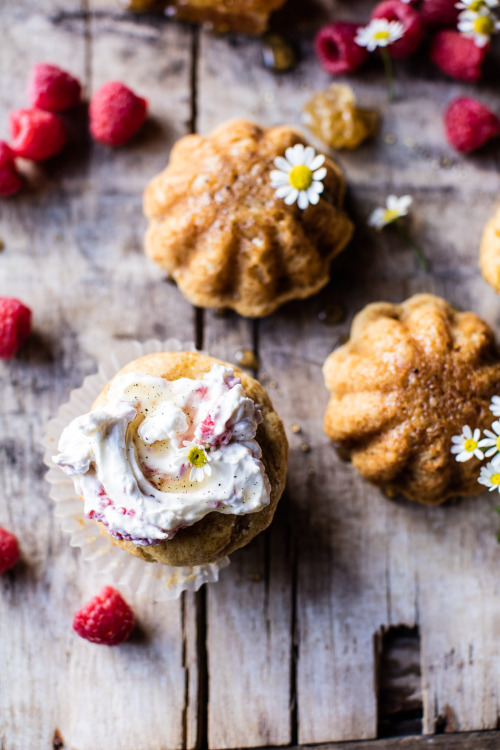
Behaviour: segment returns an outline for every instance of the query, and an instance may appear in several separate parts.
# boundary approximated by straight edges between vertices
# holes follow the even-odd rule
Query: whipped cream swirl
[[[242,515],[259,511],[270,502],[270,485],[261,460],[261,449],[255,438],[257,427],[262,419],[261,412],[245,394],[241,382],[230,368],[215,364],[202,379],[182,378],[170,381],[140,373],[132,373],[116,377],[107,391],[107,403],[72,421],[62,432],[54,462],[73,478],[76,490],[84,501],[84,512],[88,517],[103,523],[112,536],[144,546],[171,539],[180,528],[192,525],[212,511],[228,514]]]

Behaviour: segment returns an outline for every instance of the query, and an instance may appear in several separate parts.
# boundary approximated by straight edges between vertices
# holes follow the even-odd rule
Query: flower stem
[[[403,238],[411,247],[415,254],[421,268],[425,271],[427,271],[429,266],[428,262],[420,248],[415,242],[410,235],[404,226],[400,221],[396,221],[395,224],[400,234]]]
[[[380,50],[384,66],[386,78],[387,90],[388,101],[390,102],[394,100],[394,75],[392,61],[390,55],[386,47],[381,47]]]

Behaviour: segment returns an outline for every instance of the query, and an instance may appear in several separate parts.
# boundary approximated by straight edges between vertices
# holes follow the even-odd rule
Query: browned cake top
[[[349,342],[330,355],[324,365],[325,382],[331,396],[325,417],[325,430],[329,437],[347,447],[355,466],[365,478],[392,491],[399,491],[411,499],[429,503],[438,503],[455,494],[474,494],[478,492],[479,465],[476,459],[458,464],[451,452],[452,436],[460,434],[464,425],[481,428],[488,427],[493,420],[489,407],[492,396],[500,392],[500,357],[492,331],[478,316],[471,312],[459,313],[439,297],[424,294],[414,296],[402,304],[377,303],[367,306],[354,320]]]
[[[284,154],[288,147],[305,142],[301,134],[286,126],[266,129],[240,119],[223,125],[207,137],[195,135],[185,137],[174,146],[168,167],[152,180],[145,192],[144,207],[150,223],[146,238],[146,252],[172,276],[188,299],[197,305],[207,307],[229,307],[246,316],[267,315],[287,300],[310,296],[328,282],[330,261],[347,244],[353,228],[342,208],[345,183],[338,167],[327,158],[323,193],[318,204],[302,210],[295,204],[290,206],[277,196],[270,179],[276,157]]]

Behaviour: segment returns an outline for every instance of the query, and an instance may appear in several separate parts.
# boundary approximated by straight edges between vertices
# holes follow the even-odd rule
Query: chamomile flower
[[[493,430],[483,430],[486,437],[479,441],[478,446],[481,448],[488,448],[484,454],[486,458],[494,457],[491,462],[491,464],[497,466],[500,462],[500,421],[496,420],[491,426]]]
[[[500,31],[500,24],[490,12],[489,7],[483,7],[476,11],[468,10],[463,11],[459,17],[458,30],[465,36],[472,38],[478,47],[484,47],[489,43],[491,35]]]
[[[397,229],[406,242],[410,245],[415,254],[420,265],[426,271],[428,267],[428,263],[418,244],[414,241],[403,224],[398,220],[408,214],[409,208],[413,200],[410,195],[406,195],[399,197],[391,195],[386,198],[386,206],[383,208],[378,208],[373,211],[368,220],[368,224],[379,230],[390,224],[394,223]]]
[[[284,199],[285,204],[291,205],[296,201],[299,209],[306,209],[309,204],[316,205],[319,201],[319,197],[325,188],[322,182],[327,173],[327,169],[323,166],[325,159],[325,155],[317,155],[314,149],[310,146],[305,147],[302,143],[288,148],[285,152],[285,157],[279,156],[273,161],[277,169],[270,172],[271,186],[276,189],[276,197]]]
[[[492,397],[490,405],[490,410],[493,414],[495,416],[500,417],[500,397],[496,395]]]
[[[481,468],[478,482],[488,488],[490,492],[496,490],[500,493],[500,467],[492,462]]]
[[[452,437],[452,441],[453,445],[451,449],[451,454],[457,454],[455,457],[458,462],[463,462],[467,461],[474,456],[481,460],[484,458],[484,454],[479,448],[480,430],[476,428],[473,434],[470,426],[464,426],[461,435]]]
[[[186,463],[191,466],[189,478],[191,482],[198,481],[203,481],[205,475],[210,476],[212,472],[210,465],[211,457],[208,451],[196,442],[188,441],[183,441],[183,448],[180,448],[174,461],[174,465],[181,466]]]
[[[373,211],[368,220],[369,225],[374,227],[380,229],[402,217],[407,215],[409,208],[413,201],[412,197],[409,195],[398,197],[394,195],[389,195],[386,200],[386,204],[385,208],[378,208]]]
[[[379,47],[387,47],[404,36],[404,27],[399,21],[390,21],[383,18],[374,19],[365,27],[359,28],[354,41],[360,46],[366,47],[369,52],[372,52]]]
[[[466,10],[477,11],[481,9],[486,7],[492,9],[500,6],[499,0],[462,0],[455,5],[455,7],[461,10]]]

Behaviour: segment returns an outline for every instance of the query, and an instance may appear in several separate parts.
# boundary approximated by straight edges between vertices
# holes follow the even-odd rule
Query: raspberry
[[[44,63],[39,63],[33,67],[28,84],[28,96],[32,107],[53,112],[63,111],[79,104],[81,97],[81,85],[78,80],[57,66]]]
[[[479,148],[492,138],[500,134],[500,119],[490,110],[478,101],[467,97],[458,97],[448,107],[444,116],[444,120],[446,135],[449,142],[456,150],[466,153]]]
[[[394,42],[386,47],[392,58],[399,59],[405,58],[413,54],[422,41],[424,33],[424,28],[418,12],[407,4],[404,3],[399,0],[385,0],[376,6],[371,15],[371,19],[383,18],[389,21],[396,21],[402,24],[404,28],[404,34],[402,38]]]
[[[0,574],[2,574],[11,568],[12,568],[19,558],[19,550],[17,537],[0,526]]]
[[[456,26],[458,17],[459,11],[456,7],[456,0],[423,0],[420,10],[421,18],[425,25],[432,26]]]
[[[456,30],[444,30],[437,33],[432,43],[431,50],[431,58],[434,63],[442,72],[456,79],[475,82],[479,80],[482,74],[481,67],[489,45],[482,47],[477,46],[473,39],[466,37]]]
[[[65,127],[63,121],[55,114],[38,109],[24,109],[15,111],[10,114],[10,124],[13,141],[12,147],[16,155],[35,161],[43,161],[57,154],[64,148],[67,139]]]
[[[11,359],[29,335],[31,330],[31,310],[18,300],[14,298],[0,297],[0,359]]]
[[[355,43],[355,37],[360,24],[345,22],[334,22],[322,28],[317,34],[314,42],[315,52],[323,69],[330,74],[335,75],[352,72],[358,69],[368,57],[367,49]]]
[[[73,622],[73,628],[81,637],[94,643],[113,646],[124,642],[130,635],[134,627],[134,616],[131,609],[117,590],[109,586],[105,586],[98,594],[79,610],[75,614]]]
[[[5,142],[0,141],[0,197],[4,197],[16,193],[21,189],[23,183],[15,165],[14,159],[15,155]]]
[[[130,89],[120,82],[109,82],[101,87],[94,95],[90,103],[89,113],[90,117],[90,131],[95,140],[109,146],[120,146],[130,139],[139,129],[145,120],[147,112],[147,101],[135,95]]]

